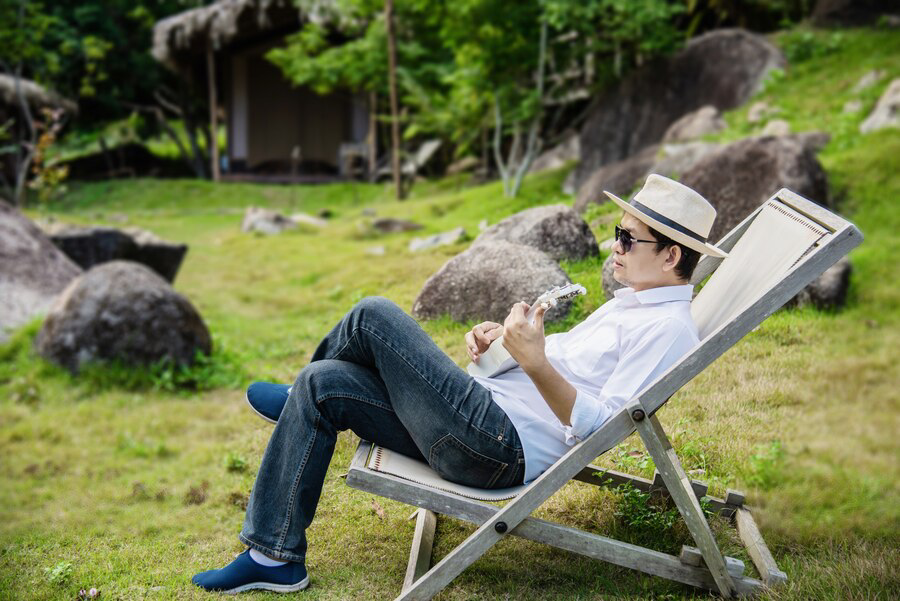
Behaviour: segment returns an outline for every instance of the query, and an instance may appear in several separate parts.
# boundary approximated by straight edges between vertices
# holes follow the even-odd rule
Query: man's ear
[[[682,249],[677,245],[672,245],[667,248],[667,255],[663,267],[663,271],[673,271],[678,264],[682,256]]]

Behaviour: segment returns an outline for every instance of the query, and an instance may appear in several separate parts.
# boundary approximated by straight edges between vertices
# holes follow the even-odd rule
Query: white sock
[[[255,549],[251,548],[250,551],[250,557],[257,563],[263,566],[268,567],[275,567],[284,565],[289,562],[272,559],[266,556]]]

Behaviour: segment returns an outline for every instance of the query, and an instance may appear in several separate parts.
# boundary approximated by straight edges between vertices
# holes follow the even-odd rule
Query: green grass
[[[382,185],[274,186],[183,181],[132,180],[73,185],[65,200],[31,214],[70,222],[136,225],[191,246],[175,286],[199,308],[216,340],[213,358],[195,371],[94,369],[78,379],[34,357],[30,341],[39,323],[24,328],[0,353],[0,599],[73,599],[80,588],[98,587],[106,599],[206,599],[188,583],[193,572],[223,565],[242,548],[235,535],[271,428],[246,410],[242,388],[252,379],[293,380],[326,330],[361,297],[378,293],[409,309],[424,280],[469,242],[414,255],[405,250],[411,237],[462,226],[474,237],[483,218],[492,223],[527,206],[570,201],[558,193],[565,171],[529,177],[518,200],[503,199],[499,182],[470,188],[462,177],[418,184],[408,202],[396,202]],[[787,586],[762,597],[776,599],[887,599],[900,597],[900,491],[896,349],[900,347],[897,257],[900,185],[900,137],[896,130],[861,136],[856,128],[889,81],[900,74],[900,36],[878,31],[849,31],[827,52],[797,64],[762,94],[796,130],[825,129],[834,135],[822,156],[839,211],[859,224],[867,241],[852,254],[854,278],[848,307],[838,312],[786,311],[775,314],[682,390],[660,415],[687,470],[702,470],[715,495],[729,487],[743,489],[775,557],[790,578]],[[341,434],[310,537],[311,599],[392,599],[400,590],[413,526],[407,506],[347,488],[341,477],[356,445],[353,435]],[[510,537],[464,573],[438,599],[678,599],[705,597],[705,593]],[[635,496],[571,482],[539,510],[543,518],[672,551],[687,540],[683,524],[660,510],[643,511]],[[322,233],[294,231],[271,237],[242,234],[239,228],[244,206],[313,213],[327,206],[335,215]],[[590,290],[567,319],[547,327],[550,332],[569,328],[602,304],[599,259],[564,263],[565,272]],[[599,465],[649,477],[654,467],[635,437],[597,460]],[[461,339],[468,326],[444,318],[422,325],[460,365],[466,361]],[[368,228],[363,208],[424,223],[424,231],[376,237]],[[856,79],[875,66],[889,74],[864,95],[865,110],[848,117],[840,112]],[[452,520],[440,521],[434,557],[442,557],[474,529]],[[713,519],[715,533],[727,553],[746,560],[730,525]],[[743,108],[729,114],[725,138],[754,133]],[[615,211],[609,204],[589,211],[598,240],[610,237],[612,225],[599,218]],[[385,257],[365,253],[372,245],[385,245]]]

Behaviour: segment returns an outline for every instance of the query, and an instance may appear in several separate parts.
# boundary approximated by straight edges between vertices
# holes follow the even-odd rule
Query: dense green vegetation
[[[246,410],[242,390],[251,378],[290,381],[308,358],[321,335],[360,297],[380,293],[409,309],[424,280],[468,243],[412,255],[405,249],[413,234],[373,235],[362,209],[419,220],[430,234],[463,225],[473,237],[482,218],[492,223],[527,206],[572,201],[558,193],[566,170],[528,177],[518,199],[504,199],[499,182],[476,186],[451,178],[415,186],[411,200],[397,204],[386,187],[359,184],[289,187],[183,181],[133,180],[78,185],[62,200],[30,215],[80,223],[134,224],[192,246],[174,287],[194,301],[216,338],[212,360],[187,374],[161,368],[130,378],[119,368],[94,370],[76,379],[32,355],[33,324],[0,351],[0,599],[72,599],[82,587],[97,586],[105,598],[140,599],[207,598],[188,583],[193,572],[222,565],[242,548],[235,535],[271,427]],[[900,494],[896,349],[900,347],[900,293],[896,287],[900,191],[900,138],[895,129],[861,136],[857,128],[889,81],[900,74],[900,37],[891,32],[848,31],[835,43],[831,33],[810,32],[812,52],[770,83],[760,97],[779,107],[795,131],[826,130],[834,136],[820,157],[827,170],[837,210],[860,225],[867,241],[851,255],[855,270],[849,305],[839,312],[779,311],[683,389],[660,415],[687,470],[702,470],[715,495],[730,487],[745,490],[759,524],[790,583],[764,599],[887,599],[900,597]],[[357,442],[346,433],[340,438],[310,539],[311,599],[392,599],[400,589],[413,527],[407,506],[348,489],[340,478]],[[633,599],[684,599],[705,593],[512,538],[503,542],[454,582],[439,599],[584,599],[611,596]],[[683,525],[663,508],[647,512],[633,493],[601,491],[573,481],[541,508],[540,517],[670,550],[686,540]],[[324,232],[295,231],[268,238],[245,234],[238,230],[244,207],[252,203],[290,212],[330,208],[335,215]],[[564,264],[567,273],[590,290],[566,321],[547,330],[567,329],[602,303],[599,259]],[[654,468],[634,437],[598,460],[599,464],[647,477]],[[422,325],[457,362],[464,363],[462,335],[469,325],[440,318]],[[878,85],[860,94],[863,110],[845,115],[841,110],[858,78],[875,67],[887,72]],[[443,556],[473,529],[446,519],[439,525],[435,557]],[[586,215],[599,241],[610,237],[616,212],[607,203]],[[744,108],[727,115],[726,139],[754,133]],[[745,558],[726,524],[714,520],[714,528],[728,554]],[[385,256],[368,255],[367,248],[384,244]]]

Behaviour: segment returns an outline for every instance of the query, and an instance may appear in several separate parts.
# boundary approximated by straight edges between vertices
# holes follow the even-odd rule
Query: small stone
[[[441,246],[453,244],[465,239],[466,233],[463,227],[458,227],[450,231],[423,238],[413,238],[409,244],[409,252],[417,252]]]
[[[856,113],[862,110],[862,102],[859,100],[850,100],[845,103],[843,107],[843,113],[847,114],[852,113]]]
[[[383,245],[376,246],[370,247],[365,250],[366,254],[374,256],[384,256],[386,253],[386,247]]]
[[[361,212],[361,216],[373,217],[377,214],[376,213],[375,209],[371,208],[364,208]]]
[[[611,250],[616,241],[615,238],[610,238],[603,241],[599,244],[600,251],[606,251]]]
[[[853,87],[851,91],[854,93],[859,93],[869,88],[878,82],[883,76],[885,72],[875,69],[869,71],[862,76]]]
[[[789,135],[791,132],[790,124],[786,121],[781,119],[774,119],[776,120],[769,121],[762,130],[761,135],[766,136],[782,136]]]
[[[386,217],[375,219],[372,223],[373,228],[381,233],[395,233],[413,231],[421,229],[425,226],[408,220],[396,218]]]
[[[296,224],[307,225],[317,228],[321,228],[327,226],[327,221],[320,217],[315,217],[305,213],[295,213],[289,218],[295,222]]]
[[[478,229],[483,232],[484,231],[489,227],[488,220],[486,219],[482,219],[478,224]]]
[[[895,128],[900,127],[900,77],[892,81],[880,98],[872,112],[863,122],[859,128],[860,133],[867,133],[890,127]]]

